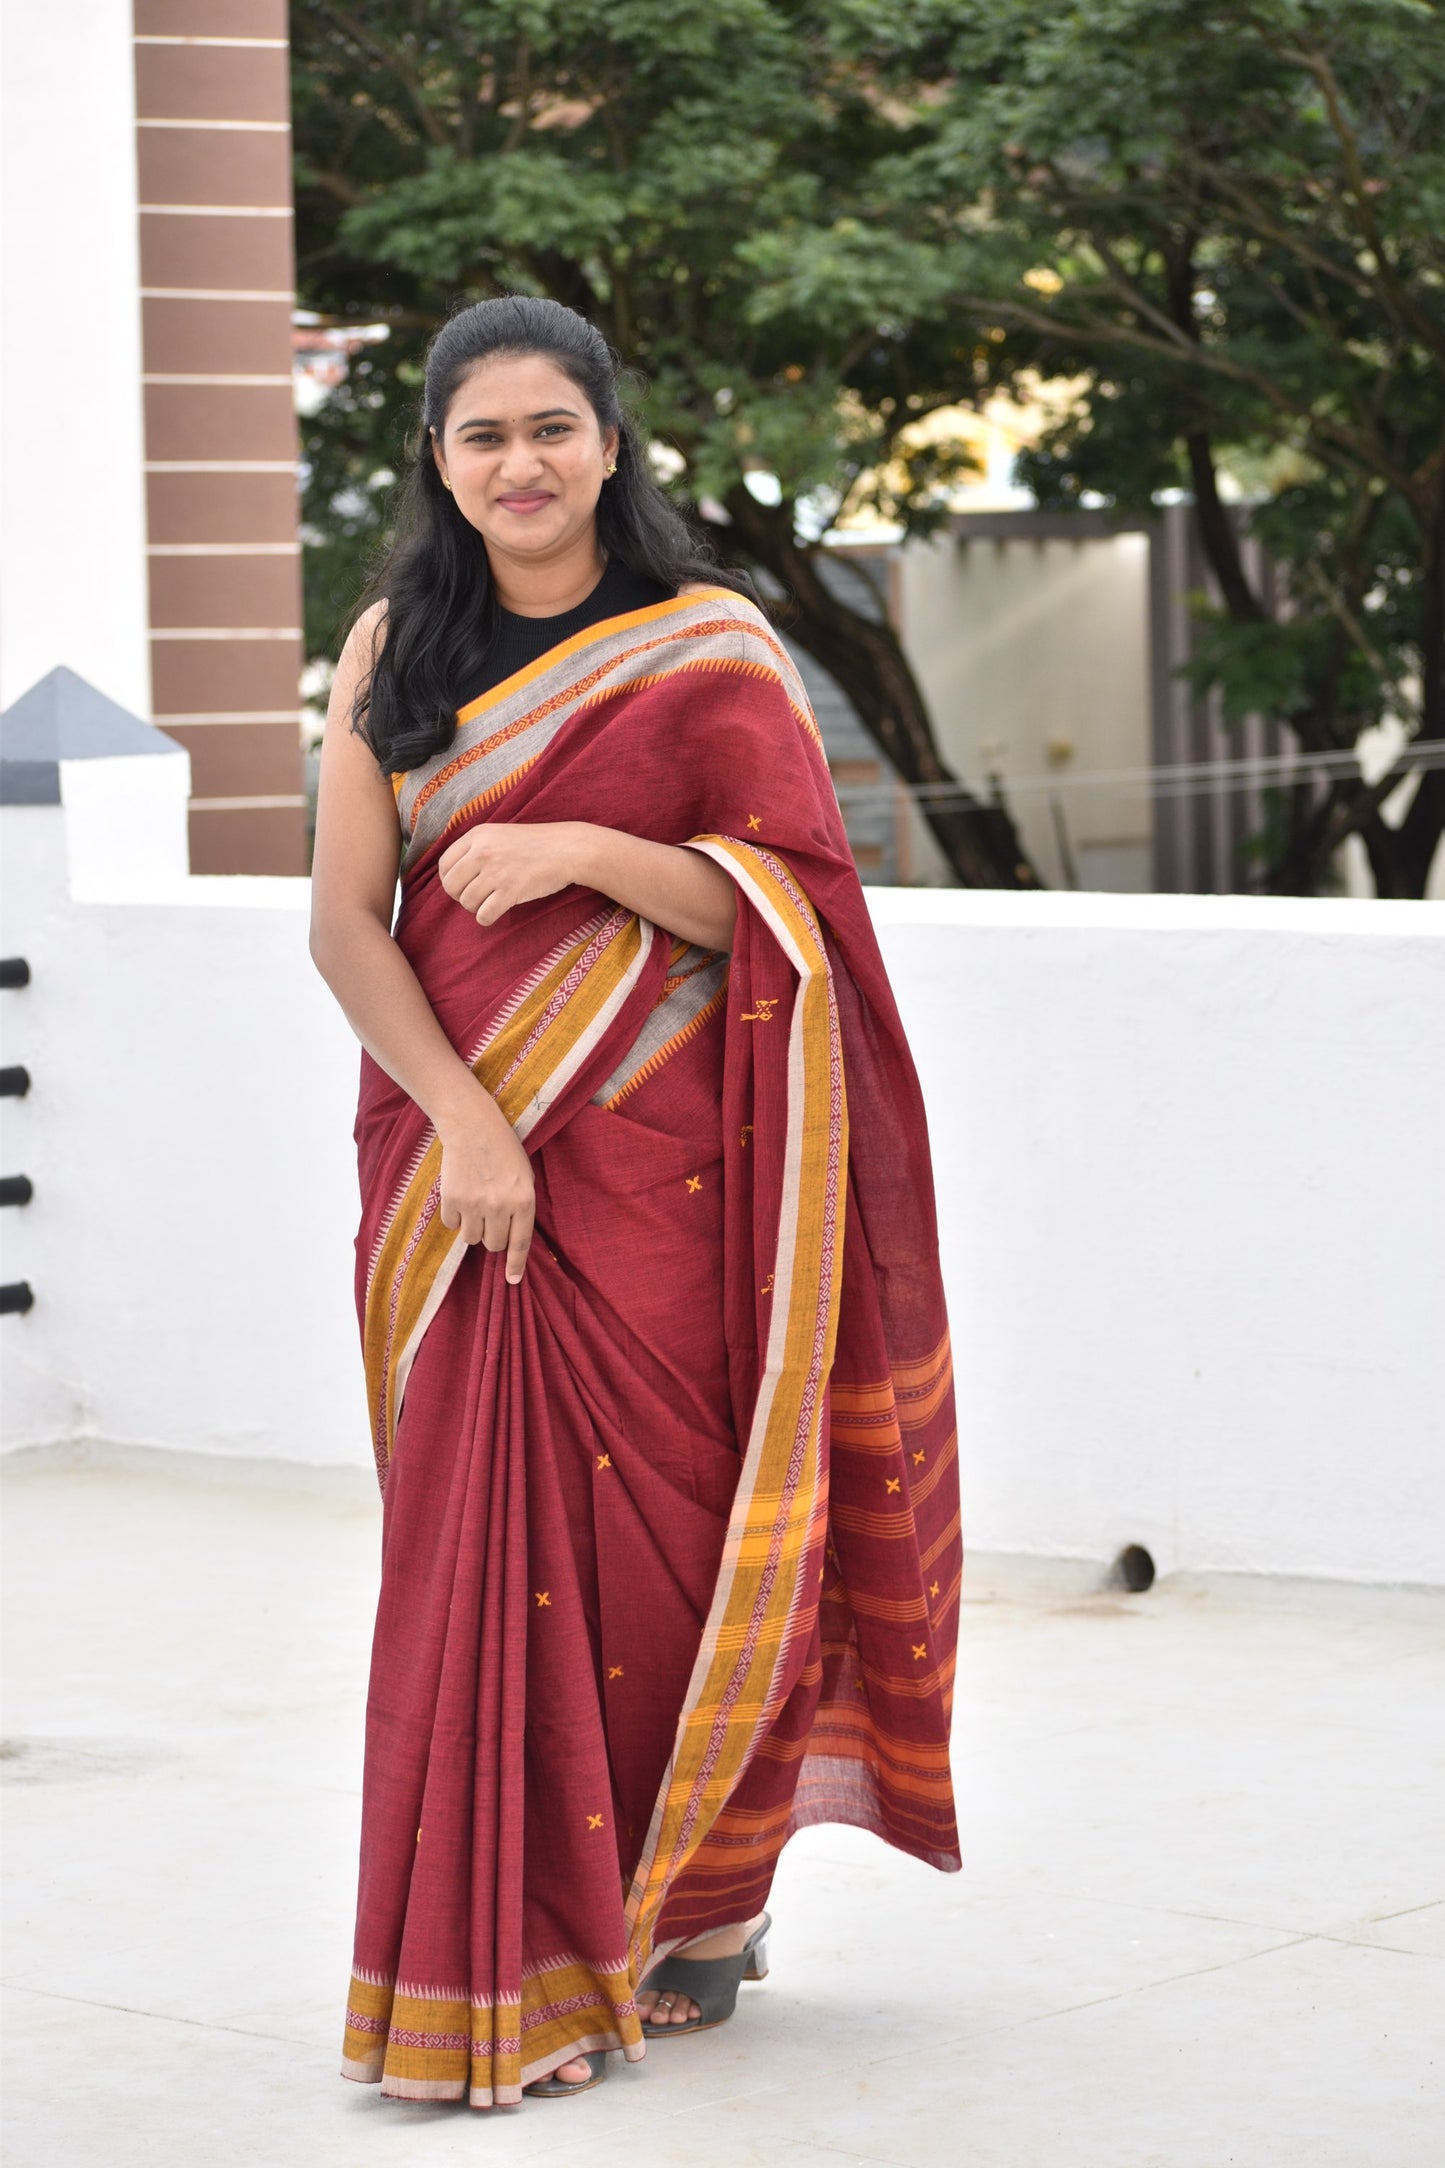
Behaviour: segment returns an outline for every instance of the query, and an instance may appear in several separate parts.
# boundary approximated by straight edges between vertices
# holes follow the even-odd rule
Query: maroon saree
[[[635,1992],[648,1964],[678,1942],[760,1911],[787,1836],[817,1821],[853,1822],[945,1871],[960,1864],[946,1752],[961,1565],[953,1391],[923,1104],[798,674],[761,614],[730,592],[697,591],[590,628],[465,709],[448,752],[397,780],[404,849],[398,938],[446,1031],[524,1138],[537,1178],[537,1233],[523,1284],[439,1222],[439,1144],[420,1110],[366,1057],[356,1126],[363,1201],[357,1293],[383,1508],[383,1565],[368,1708],[358,1920],[343,2073],[401,2097],[501,2102],[585,2049],[644,2054]],[[729,955],[693,948],[592,892],[572,887],[481,927],[440,886],[440,852],[475,821],[587,821],[706,851],[737,883],[737,926]]]

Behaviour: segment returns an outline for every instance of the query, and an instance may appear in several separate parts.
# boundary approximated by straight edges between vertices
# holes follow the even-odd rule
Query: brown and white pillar
[[[188,748],[192,761],[191,862],[193,873],[304,873],[307,819],[301,783],[298,688],[302,657],[296,427],[292,392],[291,327],[294,287],[288,45],[285,0],[134,0],[150,629],[154,721]]]

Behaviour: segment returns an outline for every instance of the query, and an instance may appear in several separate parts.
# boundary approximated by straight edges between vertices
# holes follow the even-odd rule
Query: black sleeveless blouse
[[[589,596],[566,612],[544,617],[522,615],[497,607],[497,631],[480,670],[473,674],[458,707],[464,707],[590,625],[672,598],[673,590],[632,571],[615,558],[610,560]]]

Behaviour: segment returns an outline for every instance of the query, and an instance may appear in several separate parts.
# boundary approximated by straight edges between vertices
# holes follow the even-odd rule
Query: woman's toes
[[[638,2004],[641,2017],[656,2025],[687,2023],[698,2015],[697,2005],[685,1996],[670,1996],[665,2000],[654,1991],[646,1995],[639,1993]]]

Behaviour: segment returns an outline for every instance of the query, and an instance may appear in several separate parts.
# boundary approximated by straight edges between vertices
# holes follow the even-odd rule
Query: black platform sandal
[[[601,2083],[607,2077],[607,2051],[589,2051],[567,2059],[571,2061],[583,2061],[588,2065],[589,2075],[585,2080],[563,2081],[553,2073],[522,2088],[524,2097],[556,2098],[583,2093]]]
[[[681,1954],[667,1957],[642,1983],[646,1990],[667,1990],[688,1996],[697,2006],[700,2015],[683,2023],[655,2023],[645,2016],[641,2029],[648,2040],[684,2035],[721,2024],[733,2015],[742,1980],[762,1981],[768,1974],[768,1938],[772,1922],[767,1913],[737,1956],[692,1960]]]

